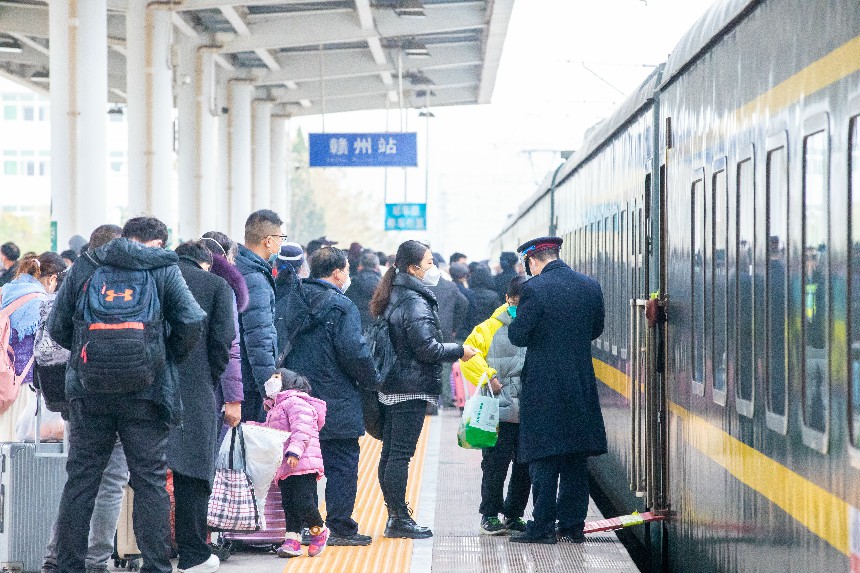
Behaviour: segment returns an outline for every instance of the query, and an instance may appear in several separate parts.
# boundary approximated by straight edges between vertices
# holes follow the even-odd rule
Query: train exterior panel
[[[562,255],[570,265],[602,282],[607,312],[607,329],[592,347],[610,446],[610,454],[592,460],[592,474],[621,511],[659,509],[673,512],[671,520],[638,533],[652,552],[654,567],[682,571],[860,571],[860,448],[860,295],[860,197],[851,190],[860,184],[860,8],[856,2],[792,0],[729,0],[715,4],[682,40],[667,62],[610,118],[587,135],[582,149],[544,183],[494,241],[494,250],[511,250],[520,242],[552,230],[566,239]],[[666,326],[648,327],[643,315],[648,298],[667,309]]]

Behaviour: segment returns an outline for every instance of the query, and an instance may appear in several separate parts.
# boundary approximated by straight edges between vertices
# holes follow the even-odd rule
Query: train
[[[576,152],[546,178],[490,242],[494,254],[513,250],[525,240],[548,234],[564,238],[561,256],[571,267],[600,281],[604,295],[607,326],[592,348],[610,453],[590,459],[591,476],[619,512],[655,510],[667,519],[630,529],[647,552],[646,568],[655,571],[701,572],[860,572],[860,72],[860,3],[846,0],[720,0],[713,5],[682,38],[666,60],[608,118],[588,131]]]

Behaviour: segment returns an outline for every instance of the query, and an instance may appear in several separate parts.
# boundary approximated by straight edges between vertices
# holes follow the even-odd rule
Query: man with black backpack
[[[352,518],[357,490],[359,454],[358,438],[364,434],[361,389],[376,390],[379,378],[365,338],[362,333],[360,314],[354,303],[343,294],[350,284],[349,265],[345,252],[333,247],[322,247],[310,260],[311,279],[305,279],[290,291],[284,319],[288,341],[280,356],[285,356],[283,366],[308,378],[311,384],[312,395],[325,401],[327,406],[326,423],[320,431],[320,443],[327,481],[325,494],[327,515],[326,523],[331,533],[327,545],[369,545],[372,538],[358,533],[358,525]]]
[[[185,358],[199,338],[205,313],[196,302],[179,272],[177,254],[162,249],[167,241],[167,227],[156,218],[140,217],[127,221],[121,236],[80,259],[59,291],[49,323],[49,333],[56,342],[72,352],[66,375],[66,391],[69,402],[70,445],[67,466],[68,477],[58,515],[58,564],[61,572],[78,573],[84,570],[90,519],[99,484],[118,435],[123,446],[130,471],[130,484],[136,496],[133,520],[143,559],[143,573],[171,573],[169,538],[169,499],[166,489],[166,452],[169,424],[180,419],[175,363]]]

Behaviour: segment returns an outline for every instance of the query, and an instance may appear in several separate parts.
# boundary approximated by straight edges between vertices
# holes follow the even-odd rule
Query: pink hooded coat
[[[326,411],[325,402],[298,390],[292,389],[279,393],[275,398],[275,404],[267,414],[266,426],[291,432],[290,440],[284,444],[285,459],[276,473],[276,479],[281,480],[292,475],[318,473],[318,478],[325,474],[319,439],[319,431],[325,423]],[[288,453],[296,454],[299,460],[296,468],[290,468],[285,461]]]

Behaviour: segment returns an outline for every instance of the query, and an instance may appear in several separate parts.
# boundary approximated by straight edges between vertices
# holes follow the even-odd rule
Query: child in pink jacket
[[[276,474],[281,493],[286,525],[285,541],[277,552],[279,557],[301,556],[300,533],[303,520],[309,526],[311,535],[308,555],[312,557],[320,554],[325,548],[329,534],[315,502],[316,482],[323,476],[324,468],[319,439],[319,431],[325,423],[326,405],[324,401],[310,396],[310,384],[306,378],[292,371],[281,368],[276,371],[265,386],[268,398],[266,426],[291,432],[289,440],[284,446],[284,460]]]

